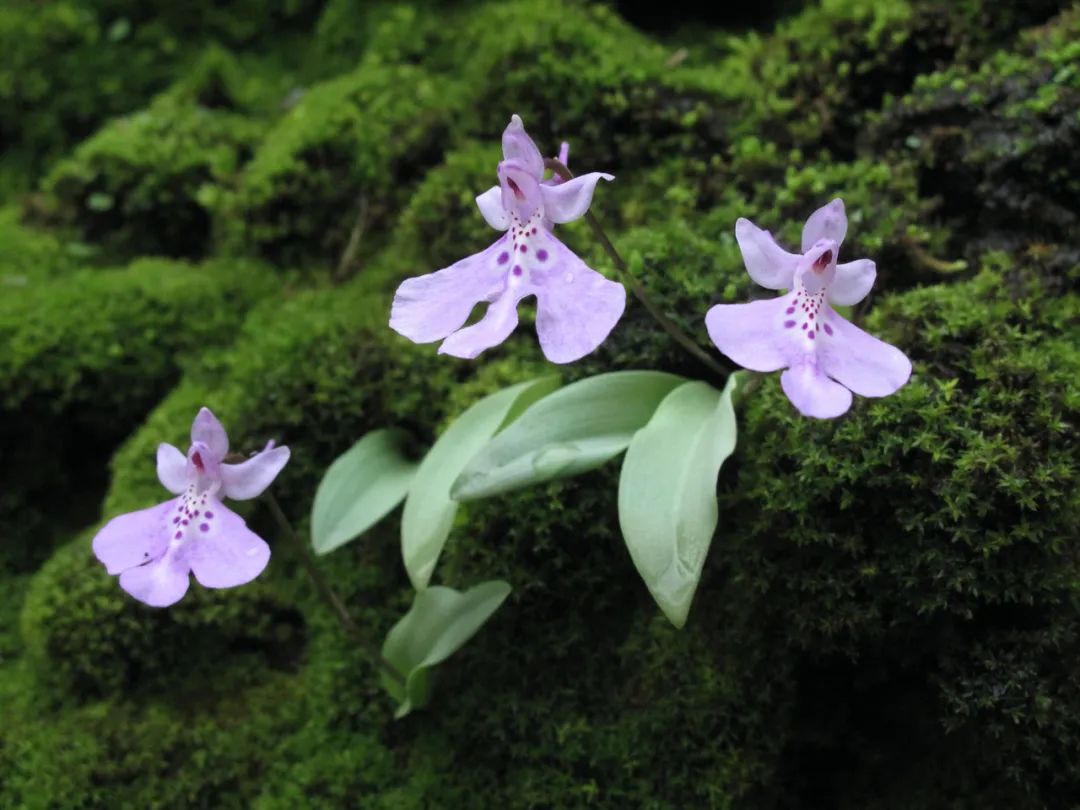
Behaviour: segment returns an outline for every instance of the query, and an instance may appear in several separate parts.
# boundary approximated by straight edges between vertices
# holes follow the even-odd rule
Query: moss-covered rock
[[[159,260],[141,260],[120,271],[75,271],[56,281],[24,287],[0,299],[0,404],[0,454],[5,460],[0,487],[5,540],[3,558],[23,568],[48,548],[51,541],[43,523],[77,526],[95,514],[103,480],[99,465],[175,382],[183,365],[198,355],[233,338],[241,315],[253,302],[278,286],[272,274],[252,262],[220,262],[199,266]]]
[[[170,89],[135,117],[112,123],[60,164],[29,210],[64,210],[80,242],[0,217],[0,279],[25,279],[0,287],[0,434],[7,478],[0,476],[5,563],[0,568],[0,806],[471,807],[1021,808],[1072,807],[1080,795],[1077,573],[1072,547],[1080,511],[1076,445],[1080,253],[1067,245],[1073,219],[1075,10],[1012,43],[1017,28],[1046,22],[1064,3],[824,0],[804,4],[769,32],[680,31],[661,41],[627,25],[612,8],[574,2],[376,3],[330,0],[309,45],[302,31],[318,10],[307,2],[250,15],[249,3],[163,9],[158,2],[96,4],[101,19],[124,15],[117,42],[167,29],[179,48],[145,84]],[[701,318],[710,305],[755,297],[732,234],[735,218],[745,215],[794,246],[807,213],[839,195],[852,222],[843,257],[875,259],[879,283],[853,316],[912,355],[916,375],[900,392],[826,424],[798,418],[771,376],[740,406],[740,447],[721,475],[722,520],[687,627],[677,632],[660,616],[621,545],[616,508],[617,463],[580,478],[462,507],[435,578],[456,588],[503,576],[515,592],[485,630],[440,669],[433,707],[395,724],[368,653],[344,639],[257,501],[242,511],[274,549],[269,571],[246,588],[212,593],[196,585],[177,609],[157,612],[131,601],[88,552],[105,485],[103,460],[115,447],[104,515],[143,508],[164,498],[152,460],[159,441],[182,444],[198,406],[212,406],[241,452],[276,438],[294,451],[274,489],[301,533],[325,465],[372,427],[404,426],[422,445],[483,394],[552,370],[538,353],[527,302],[517,334],[475,362],[455,361],[387,329],[390,296],[400,280],[446,266],[494,238],[473,199],[494,182],[499,131],[518,111],[547,155],[569,139],[574,170],[612,170],[592,205],[654,303],[710,352]],[[394,516],[320,564],[373,645],[410,601]],[[707,377],[631,299],[625,317],[599,351],[559,373],[567,378],[644,366]],[[84,253],[249,253],[306,271],[284,288],[265,269],[138,262],[126,271],[72,271],[71,258]],[[582,222],[558,235],[601,273],[616,271]],[[66,100],[60,93],[25,125],[58,120]],[[101,188],[114,199],[108,217],[84,205]],[[197,63],[187,43],[209,30],[230,49],[200,43]],[[53,53],[39,40],[15,50],[30,79],[26,53]],[[5,162],[0,187],[32,181]],[[137,109],[152,90],[121,92],[102,80]],[[73,538],[42,563],[56,535]]]
[[[1080,218],[1080,167],[1075,146],[1080,137],[1080,124],[1075,113],[1080,100],[1080,72],[1076,68],[1080,30],[1080,11],[1064,13],[1056,24],[1027,35],[1016,50],[1001,52],[977,67],[958,66],[920,78],[910,94],[887,107],[866,139],[869,147],[902,153],[918,162],[921,194],[939,197],[945,218],[952,222],[958,248],[975,253],[990,247],[1009,248],[1030,243],[1032,233],[1047,241],[1066,242],[1075,234]]]
[[[927,759],[946,757],[952,774],[930,768],[911,789],[955,791],[988,780],[1005,795],[1036,795],[1051,803],[1054,757],[1040,752],[1058,732],[1039,728],[1039,688],[1059,712],[1079,710],[1066,673],[1073,659],[1077,571],[1069,544],[1080,514],[1076,424],[1078,405],[1077,298],[1047,297],[1037,274],[1012,269],[1000,256],[975,278],[963,284],[922,288],[884,301],[867,325],[908,351],[916,365],[912,381],[886,401],[858,401],[851,416],[831,424],[800,419],[770,378],[749,404],[737,459],[739,469],[724,498],[728,530],[722,555],[730,575],[763,595],[763,620],[806,660],[804,678],[833,678],[820,700],[845,701],[849,709],[883,701],[924,707],[905,721],[902,709],[882,726],[872,728],[854,711],[834,717],[824,738],[820,714],[812,714],[816,738],[791,751],[793,757],[823,757],[831,745],[859,759],[859,770],[870,781],[897,722],[927,751]],[[843,783],[852,759],[840,770],[811,777],[828,783],[831,806],[861,806],[868,783]],[[1034,649],[1061,642],[1062,661],[1021,661],[1010,651],[1019,636],[1030,639]],[[974,681],[986,682],[990,665],[1003,689],[1029,691],[1019,704],[969,690]],[[1018,747],[1030,757],[1022,769],[1005,767]],[[1011,705],[1013,730],[1000,736]],[[979,747],[965,751],[965,739],[980,739]]]
[[[313,0],[290,0],[268,6],[255,2],[177,4],[120,0],[68,0],[42,5],[26,0],[19,0],[0,9],[0,51],[5,55],[0,73],[0,144],[19,153],[33,169],[38,169],[61,150],[89,135],[109,116],[132,112],[171,82],[177,72],[192,64],[209,40],[241,47],[286,47],[294,32],[312,24],[319,4]]]
[[[412,182],[439,159],[446,144],[451,111],[462,102],[458,86],[452,78],[433,75],[418,67],[369,65],[311,88],[266,136],[244,172],[236,193],[223,202],[220,211],[235,247],[279,262],[312,261],[330,265],[338,256],[355,226],[377,234],[391,212],[403,203]]]
[[[255,120],[233,112],[211,109],[166,95],[138,113],[115,120],[79,147],[72,156],[57,164],[43,182],[44,200],[37,202],[39,216],[60,225],[70,227],[84,240],[101,245],[107,254],[121,256],[152,254],[200,259],[209,250],[212,233],[211,203],[220,193],[218,186],[229,186],[250,154],[262,126]]]

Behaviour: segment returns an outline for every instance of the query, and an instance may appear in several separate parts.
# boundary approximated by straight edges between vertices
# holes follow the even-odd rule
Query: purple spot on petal
[[[189,520],[185,519],[181,521],[181,524],[185,526],[189,524]]]
[[[209,519],[212,518],[213,518],[213,513],[209,511],[208,511],[205,513],[205,517]]]
[[[175,535],[175,539],[181,539],[183,535],[182,531],[177,531]]]
[[[500,265],[506,263],[509,259],[509,253],[504,251],[499,255],[497,260]]]
[[[824,329],[827,334],[832,335],[833,331],[831,327],[827,324],[824,324]]]
[[[527,247],[524,243],[519,248],[521,253],[526,253],[527,251]]]
[[[816,332],[811,330],[808,334],[809,339],[814,340],[816,336]]]
[[[796,323],[794,320],[789,320],[784,322],[784,327],[789,329],[794,327]]]
[[[792,314],[796,311],[794,306],[787,308],[786,313],[787,314]]]
[[[209,525],[206,523],[202,523],[199,527],[201,532],[208,532],[209,530]]]
[[[537,254],[538,260],[542,262],[547,260],[548,254],[546,250],[540,249]]]
[[[179,524],[180,520],[180,518],[181,517],[177,516],[172,521],[174,525],[177,524]]]
[[[804,322],[802,325],[802,329],[807,331],[808,325],[809,324]]]
[[[512,271],[515,276],[521,276],[522,274],[522,268],[517,265],[513,267],[513,271]]]

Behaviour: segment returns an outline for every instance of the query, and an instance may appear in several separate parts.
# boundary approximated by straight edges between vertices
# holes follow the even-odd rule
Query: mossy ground
[[[342,807],[403,808],[1069,808],[1080,802],[1080,572],[1076,550],[1080,520],[1080,251],[1073,243],[1080,214],[1079,7],[1066,2],[855,0],[762,4],[763,28],[708,26],[651,34],[630,26],[615,8],[576,2],[365,3],[348,0],[210,4],[67,1],[0,10],[0,143],[0,459],[0,806],[35,808]],[[472,198],[494,183],[498,133],[515,111],[549,154],[570,139],[572,168],[614,172],[593,203],[616,243],[667,313],[709,349],[701,321],[708,306],[756,295],[742,267],[732,223],[746,215],[793,245],[805,215],[834,196],[844,197],[852,223],[844,254],[878,261],[878,286],[854,317],[911,355],[916,372],[901,392],[827,424],[798,418],[770,376],[740,410],[741,444],[720,478],[722,520],[687,627],[677,632],[658,613],[620,542],[612,469],[462,508],[435,580],[459,587],[501,576],[515,591],[493,621],[440,671],[434,706],[396,723],[368,656],[346,642],[259,504],[244,513],[274,549],[268,572],[241,590],[193,590],[177,608],[156,612],[126,597],[88,551],[97,520],[162,500],[152,460],[159,441],[181,443],[198,406],[214,408],[241,450],[275,438],[294,450],[275,490],[301,532],[322,470],[366,430],[401,425],[422,445],[483,393],[551,370],[536,348],[527,303],[517,335],[476,362],[459,362],[403,340],[385,326],[391,294],[402,278],[445,266],[491,239]],[[374,645],[411,599],[392,518],[323,564]],[[560,373],[567,379],[617,368],[649,367],[705,375],[634,303],[602,349]],[[559,234],[601,272],[615,268],[578,223]]]

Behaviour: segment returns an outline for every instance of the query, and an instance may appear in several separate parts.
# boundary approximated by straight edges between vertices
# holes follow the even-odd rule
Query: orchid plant
[[[403,281],[394,296],[389,327],[415,343],[441,342],[438,353],[470,359],[506,340],[518,325],[517,305],[528,296],[536,297],[536,330],[541,349],[550,363],[568,364],[598,349],[625,311],[627,286],[667,333],[699,362],[711,380],[695,380],[653,370],[614,371],[561,386],[556,376],[523,382],[479,400],[450,425],[418,463],[403,450],[408,438],[394,428],[371,432],[331,465],[316,492],[311,519],[311,548],[324,555],[357,538],[404,501],[401,536],[403,562],[416,592],[415,602],[373,655],[400,717],[430,700],[431,669],[462,646],[490,618],[510,593],[509,583],[490,580],[463,592],[430,583],[460,504],[592,469],[624,454],[618,490],[619,525],[634,564],[661,610],[676,627],[684,625],[719,518],[716,491],[718,474],[736,446],[736,393],[750,391],[745,372],[729,370],[655,305],[588,208],[600,181],[614,176],[597,171],[575,177],[566,166],[570,145],[562,143],[558,158],[545,159],[515,114],[503,133],[497,184],[475,197],[480,213],[501,235],[491,246],[444,269]],[[713,306],[703,318],[708,336],[723,355],[750,372],[781,371],[780,386],[796,410],[810,418],[838,418],[851,408],[854,394],[877,398],[896,392],[911,376],[911,363],[902,351],[862,331],[836,310],[865,300],[876,280],[875,262],[867,259],[838,263],[848,224],[844,204],[836,198],[806,220],[799,252],[789,252],[747,218],[736,221],[735,235],[748,273],[757,284],[780,295],[744,303]],[[153,607],[171,606],[189,590],[189,573],[205,588],[228,588],[249,582],[266,568],[271,551],[220,498],[251,499],[263,493],[288,461],[289,450],[271,443],[249,459],[231,457],[225,430],[205,407],[195,418],[188,453],[164,444],[158,450],[158,478],[176,499],[110,520],[93,539],[94,553],[131,596]],[[617,282],[589,267],[553,234],[556,225],[585,218],[621,275]],[[322,595],[357,644],[366,639],[271,495],[266,502]],[[487,309],[475,323],[466,324],[480,302]]]

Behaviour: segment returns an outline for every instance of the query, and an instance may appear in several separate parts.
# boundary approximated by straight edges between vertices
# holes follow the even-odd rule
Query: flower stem
[[[595,236],[614,263],[632,292],[644,306],[649,313],[669,335],[685,350],[712,372],[721,377],[725,377],[731,372],[717,362],[698,343],[675,324],[650,298],[640,280],[636,278],[610,240],[596,216],[591,212],[586,212],[585,217]],[[565,180],[572,180],[575,175],[559,160],[549,158],[544,161],[546,167]]]
[[[365,648],[375,660],[380,670],[396,682],[404,686],[406,678],[395,666],[370,645],[360,632],[344,604],[331,587],[316,565],[313,556],[306,545],[293,528],[274,495],[268,491],[264,496],[272,515],[282,531],[298,551],[302,564],[321,597],[333,610],[346,634],[352,641]]]

